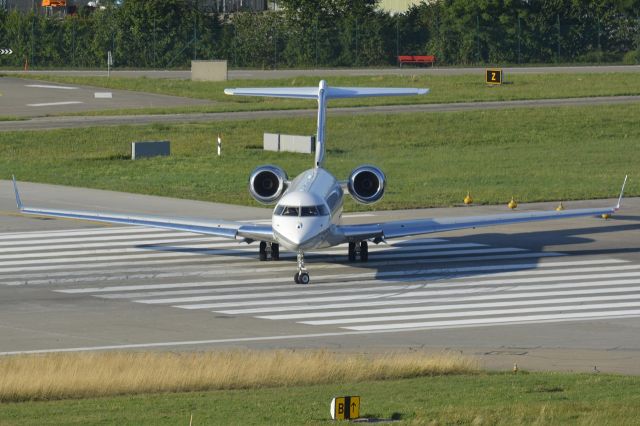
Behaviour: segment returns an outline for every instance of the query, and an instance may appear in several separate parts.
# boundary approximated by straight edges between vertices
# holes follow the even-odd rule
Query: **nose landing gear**
[[[297,284],[308,284],[310,280],[310,277],[304,265],[304,253],[300,250],[297,255],[298,268],[298,272],[294,276],[294,282]]]

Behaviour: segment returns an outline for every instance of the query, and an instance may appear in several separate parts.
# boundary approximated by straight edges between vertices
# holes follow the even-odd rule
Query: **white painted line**
[[[443,305],[429,305],[430,299],[420,299],[428,305],[410,307],[406,306],[393,308],[364,309],[356,310],[351,310],[355,306],[351,306],[349,310],[345,309],[344,310],[321,312],[306,312],[290,314],[281,314],[257,316],[256,318],[272,320],[295,320],[329,318],[360,317],[364,315],[374,315],[417,312],[446,311],[506,307],[537,305],[552,305],[572,303],[593,302],[600,302],[618,300],[631,300],[640,299],[640,294],[636,295],[623,294],[623,295],[606,296],[600,295],[595,296],[526,300],[512,300],[504,302],[462,303]],[[218,312],[230,315],[236,315],[244,312],[240,311],[228,311]]]
[[[79,89],[76,87],[63,86],[53,85],[33,84],[28,84],[30,85],[25,85],[25,87],[38,88],[54,89],[69,90],[75,90]]]
[[[71,105],[78,104],[82,104],[85,102],[77,101],[64,101],[66,102],[61,102],[43,103],[31,104],[27,104],[27,106],[33,107],[37,107],[58,106]]]
[[[106,256],[95,256],[112,254],[131,255],[137,259],[155,257],[218,255],[236,254],[238,251],[255,252],[255,249],[239,242],[231,242],[227,244],[216,244],[213,248],[211,243],[203,244],[189,244],[183,247],[162,246],[152,247],[127,247],[108,249],[74,250],[10,254],[0,255],[0,272],[8,272],[4,267],[9,267],[23,265],[35,265],[69,263],[75,263],[82,261],[106,260]],[[460,250],[447,250],[425,253],[427,258],[436,256],[441,257],[450,254],[502,253],[519,252],[523,249],[511,248],[499,248],[497,249]],[[377,261],[386,259],[403,258],[408,256],[419,257],[420,249],[413,247],[412,250],[405,250],[401,253],[390,254],[386,253],[381,254],[370,260]],[[323,255],[343,253],[341,251],[334,250],[328,251],[307,252],[309,254]],[[292,253],[281,253],[281,258],[292,257]],[[110,256],[111,261],[128,256]],[[190,252],[189,248],[195,250]],[[224,248],[231,248],[225,251]],[[183,249],[182,251],[173,249]]]
[[[202,294],[217,294],[256,291],[267,297],[271,294],[267,291],[278,290],[288,290],[292,288],[291,284],[268,286],[270,285],[250,286],[220,286],[217,282],[198,283],[194,286],[185,282],[182,290],[167,290],[134,292],[118,293],[100,296],[109,299],[125,299],[159,297]],[[640,272],[630,273],[596,274],[588,275],[555,276],[540,278],[527,278],[521,279],[453,282],[449,281],[423,284],[419,287],[432,289],[441,288],[453,288],[470,287],[472,291],[476,291],[483,286],[492,286],[486,289],[496,286],[495,290],[500,290],[501,285],[513,286],[519,284],[549,282],[563,283],[567,282],[592,279],[606,279],[640,277]],[[334,284],[323,284],[321,288],[341,287],[340,292],[346,291],[344,283],[336,283]],[[401,292],[407,287],[406,283],[397,283],[395,289]],[[629,265],[636,269],[640,269],[640,265]],[[297,292],[308,294],[307,289]],[[383,287],[375,287],[377,291]],[[368,283],[378,282],[374,280]],[[364,291],[363,287],[358,289]],[[526,289],[527,286],[520,286]],[[192,287],[200,287],[195,289]],[[349,289],[355,291],[357,289]]]
[[[431,302],[442,302],[472,300],[504,300],[520,298],[547,297],[577,295],[618,293],[640,291],[640,287],[601,288],[581,290],[551,291],[539,292],[533,291],[545,288],[563,288],[556,285],[551,285],[529,290],[525,292],[513,293],[504,292],[500,293],[489,292],[479,296],[459,296],[470,293],[467,289],[460,291],[443,291],[433,292],[433,296],[455,296],[457,297],[432,299]],[[211,309],[215,310],[241,306],[265,306],[279,304],[284,312],[287,308],[283,305],[292,305],[306,303],[317,303],[362,300],[374,300],[387,299],[390,295],[383,293],[368,293],[360,295],[349,295],[329,297],[294,298],[283,300],[264,299],[260,300],[241,300],[234,302],[180,305],[172,305],[175,307],[185,309]],[[603,283],[575,283],[564,288],[589,287],[602,287]],[[408,299],[395,299],[397,306],[404,301],[414,298],[416,292],[409,292],[399,297],[404,297]],[[640,280],[619,280],[611,285],[640,284]],[[519,287],[518,291],[524,290]]]
[[[345,328],[349,330],[360,331],[402,330],[419,329],[446,328],[452,327],[467,326],[501,325],[513,323],[514,324],[530,322],[553,321],[560,321],[578,319],[597,319],[613,317],[621,317],[636,316],[640,315],[640,310],[635,309],[631,310],[607,311],[596,312],[574,313],[547,315],[536,315],[490,318],[478,318],[467,320],[435,321],[431,322],[408,323],[354,326]]]
[[[182,237],[187,241],[192,238],[203,237],[199,234],[180,232],[170,232],[166,231],[162,232],[141,234],[121,233],[126,235],[114,235],[79,237],[70,236],[61,238],[36,239],[24,241],[4,241],[0,235],[0,247],[5,247],[15,249],[33,249],[35,245],[37,249],[46,249],[50,247],[50,244],[67,243],[76,243],[110,241],[129,241],[134,240],[128,244],[140,244],[135,240],[139,240],[142,243],[159,238]],[[229,242],[229,239],[211,236],[207,237],[213,242]]]
[[[97,99],[112,99],[113,95],[112,96],[112,92],[95,92],[94,94],[94,98]]]
[[[16,233],[8,233],[0,234],[0,239],[5,240],[32,239],[53,238],[57,238],[61,236],[67,236],[70,238],[77,236],[91,236],[107,234],[130,234],[167,232],[165,230],[141,227],[128,226],[126,227],[110,227],[88,228],[41,232],[42,231],[32,231]],[[186,235],[192,235],[192,233],[183,233]]]
[[[585,261],[548,262],[539,264],[535,263],[510,264],[494,265],[475,266],[456,268],[436,268],[428,270],[432,274],[431,279],[437,279],[455,274],[462,274],[474,272],[479,273],[495,271],[516,270],[529,270],[528,272],[535,273],[540,268],[553,268],[586,265],[590,265],[618,263],[627,263],[623,260],[613,259],[596,259]],[[210,282],[154,284],[99,287],[80,288],[57,290],[59,292],[73,294],[80,294],[104,292],[132,291],[165,289],[193,287],[203,287],[232,285],[236,287],[242,285],[243,281],[235,280]],[[277,278],[259,279],[246,280],[247,283],[265,283],[281,281],[284,279],[278,276]],[[335,265],[326,265],[327,269],[342,266],[337,264]],[[291,270],[289,266],[275,269],[278,270]],[[407,274],[414,274],[415,270],[403,271]],[[253,273],[253,270],[245,271],[243,272]],[[436,283],[429,283],[430,286]],[[318,267],[324,265],[315,265]],[[109,266],[108,262],[105,266]],[[555,273],[552,269],[551,273]]]
[[[490,316],[533,313],[565,311],[575,311],[599,309],[608,309],[633,308],[640,307],[640,301],[629,302],[625,301],[616,303],[601,303],[577,305],[546,306],[530,308],[496,309],[491,310],[473,311],[444,312],[429,314],[397,315],[393,316],[387,316],[367,317],[343,319],[337,319],[310,321],[301,321],[300,323],[308,325],[342,325],[364,323],[381,323],[399,321],[409,321],[425,319],[452,318],[458,318],[484,316]]]
[[[403,330],[383,330],[349,331],[285,335],[242,337],[235,337],[224,339],[158,342],[115,345],[108,345],[83,347],[58,348],[22,351],[10,351],[0,352],[0,356],[7,356],[27,354],[86,352],[113,350],[148,349],[153,348],[169,348],[195,346],[226,345],[233,343],[242,343],[310,339],[320,339],[330,337],[335,337],[382,334],[406,331],[412,332],[437,328],[432,326],[423,328],[414,328]],[[532,320],[520,320],[506,323],[500,322],[479,324],[460,325],[456,327],[495,326],[510,324],[525,324],[530,322],[545,323],[572,321],[585,321],[602,318],[593,312],[591,316],[567,318],[552,318]],[[624,310],[622,314],[614,315],[603,314],[608,319],[622,318],[622,319],[640,316],[640,312],[635,315]],[[447,326],[438,328],[453,328]]]
[[[163,238],[153,239],[153,235],[141,240],[139,236],[133,243],[128,237],[123,241],[123,237],[109,237],[107,239],[118,240],[107,242],[103,238],[102,242],[80,242],[69,244],[60,244],[42,245],[35,247],[22,247],[0,248],[0,253],[8,254],[15,253],[21,253],[28,257],[48,258],[52,257],[50,251],[66,249],[73,249],[80,250],[92,248],[121,247],[125,248],[133,246],[149,246],[149,248],[139,248],[145,251],[153,250],[156,245],[172,244],[171,247],[182,247],[187,248],[204,247],[215,248],[219,243],[207,237],[175,238]],[[196,245],[192,243],[202,242],[207,241],[206,245],[200,244]],[[4,257],[0,255],[0,260]],[[239,244],[236,241],[235,245]],[[180,246],[175,245],[180,243]],[[96,241],[94,239],[89,241]]]

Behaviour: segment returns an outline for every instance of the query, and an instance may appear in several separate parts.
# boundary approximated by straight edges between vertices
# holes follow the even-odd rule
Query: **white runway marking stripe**
[[[85,102],[79,101],[63,101],[61,102],[41,103],[27,104],[27,106],[34,107],[59,106],[70,105],[78,104],[82,104]]]
[[[51,257],[47,251],[69,249],[75,249],[72,252],[93,248],[120,247],[130,247],[132,243],[128,241],[75,242],[71,244],[63,244],[41,245],[37,247],[22,247],[0,248],[0,253],[22,253],[23,256],[28,253],[33,256]],[[216,242],[207,237],[173,238],[161,238],[155,239],[149,237],[143,240],[139,238],[136,241],[135,246],[152,246],[162,244],[180,244],[189,247],[196,246],[192,243],[207,241],[206,247],[216,246]],[[20,258],[21,254],[15,254],[16,258]],[[147,248],[141,248],[144,250],[151,250]],[[0,259],[5,258],[1,254]],[[199,247],[204,245],[200,244]]]
[[[54,85],[34,84],[29,84],[24,87],[37,88],[55,89],[68,90],[77,90],[78,88],[79,87],[62,86]]]
[[[361,307],[381,306],[373,302],[369,304],[339,304],[325,307],[329,309],[344,308],[343,310],[316,312],[308,312],[289,314],[261,315],[256,318],[275,320],[292,320],[330,318],[359,317],[365,315],[376,315],[415,312],[421,312],[476,309],[534,305],[549,305],[603,301],[624,300],[624,301],[640,299],[640,294],[636,295],[623,294],[623,295],[606,296],[600,295],[595,296],[528,300],[512,300],[504,302],[460,303],[437,305],[428,304],[431,299],[419,299],[415,304],[427,304],[422,306],[408,306],[389,308],[346,310]],[[219,311],[219,313],[234,315],[243,314],[250,310],[238,310],[234,311]],[[285,308],[289,312],[292,308]],[[318,308],[323,309],[320,305]]]
[[[444,291],[437,292],[431,296],[456,296],[454,297],[438,297],[438,299],[425,299],[430,302],[444,302],[468,300],[503,300],[532,297],[547,297],[594,294],[622,293],[640,291],[640,287],[607,287],[606,289],[598,288],[594,289],[551,291],[537,291],[533,290],[522,292],[523,288],[517,289],[521,292],[512,293],[508,292],[500,293],[491,292],[476,296],[463,296],[470,293],[466,290]],[[362,300],[387,299],[390,295],[383,293],[367,293],[359,295],[350,295],[327,297],[293,298],[282,300],[267,299],[255,300],[243,300],[231,302],[200,304],[174,305],[176,307],[184,309],[211,309],[215,310],[241,306],[283,306],[282,311],[286,311],[286,305],[292,305],[306,303],[317,303]],[[405,301],[410,301],[416,296],[413,291],[396,297],[404,297],[408,299],[395,299],[396,306]],[[602,283],[579,283],[569,288],[602,286]],[[614,285],[640,284],[640,280],[622,280]],[[547,288],[558,288],[553,286],[547,286]]]
[[[85,243],[94,243],[113,242],[132,245],[133,244],[137,245],[148,241],[154,243],[157,239],[170,238],[174,238],[178,239],[182,237],[186,241],[195,238],[203,238],[202,235],[192,233],[176,232],[160,232],[151,234],[143,234],[109,235],[104,236],[53,238],[44,240],[38,239],[23,241],[4,241],[0,235],[0,247],[5,247],[2,251],[13,249],[14,250],[44,250],[49,249],[55,244],[73,243],[74,248]],[[215,237],[206,237],[214,243],[221,242],[228,242],[232,240]]]
[[[541,278],[540,277],[500,280],[484,280],[485,277],[472,277],[479,279],[474,281],[462,281],[430,282],[426,284],[421,284],[420,288],[434,289],[439,288],[451,288],[470,287],[470,290],[476,291],[484,286],[495,286],[497,290],[502,289],[498,286],[548,282],[564,283],[568,282],[584,280],[640,277],[640,272],[626,273],[592,274],[561,276],[557,275]],[[140,298],[186,295],[237,292],[257,291],[266,297],[271,294],[266,291],[277,290],[287,290],[292,288],[290,284],[268,286],[262,285],[257,286],[227,285],[221,285],[216,281],[209,282],[185,283],[182,290],[169,290],[134,292],[118,293],[106,295],[100,297],[115,299]],[[334,283],[320,286],[324,289],[328,287],[344,287],[344,283]],[[407,283],[398,283],[395,288],[400,291],[406,287]],[[636,269],[640,269],[640,265],[630,265]],[[379,280],[373,280],[365,283],[375,283]],[[546,273],[558,272],[553,270]],[[364,288],[357,289],[365,292]],[[520,286],[526,289],[527,286]],[[374,288],[378,290],[382,288]]]
[[[17,233],[8,233],[0,234],[0,240],[4,241],[9,240],[28,240],[32,239],[41,241],[41,239],[67,237],[72,238],[76,236],[96,236],[114,234],[127,234],[131,235],[138,234],[149,234],[168,231],[150,228],[130,226],[127,227],[115,227],[93,228],[86,228],[65,230],[49,231],[44,232],[40,231],[32,231]],[[182,233],[185,235],[194,235],[191,233]]]
[[[420,320],[425,319],[454,318],[458,318],[482,316],[490,316],[547,312],[588,310],[595,309],[607,309],[630,308],[640,307],[640,301],[629,302],[625,301],[616,303],[601,303],[577,305],[547,306],[528,308],[498,309],[491,310],[473,311],[443,312],[438,313],[403,315],[351,318],[334,319],[326,320],[301,321],[302,324],[311,325],[343,325],[363,323],[377,323]]]
[[[279,270],[271,263],[269,267],[257,261],[254,254],[246,250],[239,250],[234,252],[226,258],[221,259],[213,256],[195,256],[181,257],[179,253],[175,253],[175,258],[168,254],[164,260],[155,260],[154,256],[141,258],[137,255],[133,259],[131,255],[121,256],[104,256],[97,260],[82,259],[82,264],[77,258],[75,262],[59,262],[51,261],[40,264],[36,261],[30,261],[27,265],[12,267],[0,267],[0,282],[3,277],[11,277],[10,273],[19,273],[18,278],[22,278],[31,273],[46,271],[42,275],[47,276],[54,274],[54,271],[68,271],[70,275],[74,271],[94,270],[99,267],[129,266],[137,271],[144,270],[145,266],[160,265],[172,271],[175,265],[199,263],[203,264],[200,272],[213,271],[221,269],[228,275],[238,275],[238,271],[229,268],[229,264],[237,264],[248,259],[254,267],[249,270],[253,270],[258,267],[272,271]],[[432,264],[462,262],[469,262],[477,260],[490,261],[528,259],[532,258],[537,259],[562,256],[557,253],[525,253],[514,255],[504,255],[473,257],[455,257],[442,259],[416,258],[409,260],[389,260],[370,258],[368,264],[368,268],[422,264]],[[314,270],[344,268],[348,266],[341,263],[344,259],[334,258],[330,264],[314,264]],[[291,271],[291,267],[280,267],[280,271]],[[287,260],[286,256],[281,253],[281,260]],[[288,260],[295,260],[291,255]],[[158,254],[158,258],[165,257]],[[153,268],[154,272],[160,268]],[[309,258],[313,261],[313,255]],[[221,253],[225,256],[229,254]]]
[[[508,264],[494,265],[483,265],[455,268],[436,268],[430,269],[422,276],[431,275],[430,279],[453,278],[450,276],[455,274],[480,273],[488,273],[492,272],[497,275],[504,272],[495,273],[495,271],[513,271],[524,270],[531,273],[546,273],[547,268],[557,268],[578,266],[585,265],[602,265],[627,263],[626,261],[615,259],[596,259],[587,261],[574,261],[535,263]],[[57,291],[70,294],[93,293],[152,290],[192,287],[225,286],[237,286],[243,284],[238,280],[225,281],[188,283],[151,284],[114,286],[100,287],[78,288],[58,290]],[[246,282],[257,283],[268,283],[259,279],[253,279]],[[415,271],[408,270],[404,273],[414,274]],[[490,274],[481,277],[492,278]],[[288,266],[282,270],[290,270]],[[336,265],[329,265],[329,269]],[[556,273],[552,269],[551,273]]]
[[[232,255],[237,256],[253,256],[256,248],[234,243],[229,245],[220,244],[213,246],[209,244],[195,244],[176,247],[172,246],[144,247],[126,247],[118,249],[62,251],[44,255],[40,253],[32,253],[27,255],[19,254],[0,256],[0,259],[12,259],[0,261],[0,273],[21,272],[32,270],[44,270],[43,265],[55,265],[70,264],[72,268],[77,266],[79,262],[88,262],[120,260],[130,259],[135,260],[164,257],[191,257],[206,256],[209,261],[214,263],[228,260],[223,258],[214,256]],[[422,263],[438,263],[444,261],[437,258],[452,254],[489,253],[501,252],[505,253],[522,251],[522,249],[510,248],[475,250],[461,250],[430,252],[422,252],[414,247],[412,249],[398,253],[381,252],[370,258],[370,263],[378,262],[390,259],[411,257],[420,258]],[[563,255],[558,253],[523,253],[492,256],[486,255],[478,257],[483,260],[553,257]],[[307,257],[318,256],[337,255],[343,251],[326,251],[309,252]],[[447,262],[477,260],[477,257],[457,257],[447,258]],[[293,253],[281,252],[281,259],[295,258]],[[417,260],[406,260],[405,264],[415,264]],[[82,254],[86,256],[76,257]]]
[[[234,249],[239,248],[255,252],[256,248],[231,240],[227,240],[223,243],[216,243],[208,237],[192,237],[191,240],[183,243],[179,240],[173,240],[185,245],[175,246],[161,246],[162,242],[152,242],[146,243],[143,239],[132,248],[130,243],[118,248],[82,249],[86,247],[115,247],[124,245],[117,243],[107,243],[95,245],[82,244],[59,246],[40,246],[40,250],[22,253],[0,255],[0,265],[7,264],[9,259],[41,258],[45,259],[69,256],[96,255],[118,253],[136,253],[140,252],[151,253],[169,251],[173,248],[184,249],[219,249],[229,248]],[[462,245],[447,245],[443,247],[428,245],[411,246],[407,248],[402,248],[402,253],[392,254],[386,252],[381,255],[387,258],[405,256],[409,253],[427,251],[429,256],[443,256],[453,252],[449,250],[435,251],[440,248],[446,249],[453,248],[466,247],[470,245],[464,244]],[[481,252],[491,253],[500,252],[518,252],[524,250],[515,248],[506,248],[492,249],[488,248],[477,250],[456,250],[455,254],[475,254]],[[309,252],[315,254],[334,254],[343,253],[343,250],[318,250]],[[397,247],[388,248],[372,248],[371,252],[399,250]],[[293,253],[283,252],[282,256],[293,256]],[[73,250],[62,251],[61,248],[78,248]],[[197,241],[208,241],[203,244],[193,244]],[[55,251],[45,252],[50,249]]]
[[[635,309],[633,310],[605,311],[544,315],[530,315],[505,317],[487,318],[476,318],[465,320],[437,321],[430,322],[387,324],[343,327],[348,330],[361,331],[403,330],[445,328],[468,326],[500,325],[507,324],[517,324],[531,322],[552,322],[580,319],[596,319],[614,317],[619,317],[640,316],[640,310]]]

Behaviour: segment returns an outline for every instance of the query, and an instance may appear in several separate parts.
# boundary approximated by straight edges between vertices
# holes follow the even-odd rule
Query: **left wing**
[[[620,207],[625,185],[627,180],[626,175],[617,205],[612,207],[587,209],[577,209],[557,211],[542,211],[518,213],[510,213],[493,215],[449,218],[431,218],[388,222],[373,224],[341,225],[337,227],[337,233],[346,241],[359,241],[367,239],[372,239],[379,242],[386,239],[439,232],[517,223],[579,217],[584,216],[594,216],[609,215],[615,213]]]
[[[49,209],[26,206],[22,203],[15,178],[13,176],[13,182],[17,206],[20,211],[25,214],[53,217],[88,220],[100,222],[142,226],[183,231],[234,239],[238,239],[250,242],[258,240],[274,242],[272,226],[230,221],[205,221],[163,217],[150,215],[138,215],[72,210]]]

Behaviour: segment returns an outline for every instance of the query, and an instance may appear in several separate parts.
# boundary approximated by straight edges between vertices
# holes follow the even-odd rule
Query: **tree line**
[[[67,16],[45,16],[14,11],[0,11],[0,47],[13,49],[14,54],[0,56],[0,66],[22,67],[26,61],[32,67],[106,67],[107,51],[112,51],[115,66],[137,68],[169,68],[188,67],[192,59],[227,59],[231,67],[271,68],[376,66],[395,65],[398,55],[417,54],[435,55],[440,65],[503,64],[565,62],[640,62],[640,0],[441,0],[414,6],[404,13],[394,15],[377,9],[377,0],[279,0],[280,10],[261,12],[244,11],[223,16],[196,0],[125,0],[121,6],[110,6],[103,10],[80,9],[78,14]]]

